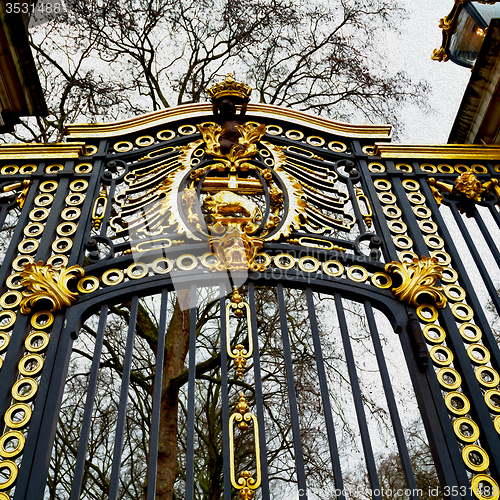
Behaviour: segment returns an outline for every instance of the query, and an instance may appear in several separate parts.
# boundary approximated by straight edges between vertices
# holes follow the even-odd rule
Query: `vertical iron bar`
[[[335,301],[337,316],[339,321],[341,334],[352,391],[354,403],[363,447],[370,485],[372,489],[372,495],[374,499],[382,500],[376,466],[363,405],[362,395],[357,374],[355,361],[350,340],[347,323],[344,312],[340,293],[335,292]],[[377,489],[378,495],[374,494]]]
[[[165,338],[167,326],[166,322],[167,318],[167,311],[168,291],[164,288],[161,295],[160,318],[158,332],[156,364],[155,372],[152,417],[150,437],[150,445],[148,465],[147,500],[154,500],[156,496],[157,466],[158,458],[158,444],[161,414],[162,384],[165,353]]]
[[[293,364],[287,323],[286,310],[283,289],[283,285],[278,282],[277,287],[279,314],[285,363],[285,368],[289,401],[291,424],[293,437],[298,488],[299,492],[299,498],[303,499],[307,499],[307,489],[304,462],[302,448],[298,410],[295,386],[293,370]]]
[[[262,482],[261,486],[262,490],[262,500],[269,500],[270,496],[269,488],[267,454],[264,415],[263,393],[261,373],[258,328],[256,312],[255,295],[254,282],[249,282],[248,287],[249,304],[251,315],[252,336],[253,344],[254,379],[255,387],[255,395],[257,419],[259,426],[259,436],[261,464]]]
[[[138,296],[134,296],[131,302],[129,326],[127,336],[125,355],[123,366],[122,380],[115,438],[111,476],[110,481],[109,500],[117,500],[119,480],[121,465],[121,459],[123,446],[129,386],[130,381],[134,342],[138,307]]]
[[[306,290],[309,315],[315,355],[317,366],[321,395],[329,443],[330,453],[335,483],[335,489],[341,493],[336,496],[341,500],[345,499],[342,473],[341,468],[333,418],[330,401],[328,385],[323,356],[321,343],[312,291],[309,286]]]
[[[83,416],[79,443],[70,500],[78,500],[80,496],[84,473],[88,440],[92,421],[92,416],[96,391],[105,330],[108,312],[108,304],[101,305],[99,322],[96,337],[87,392],[85,407]]]
[[[417,488],[403,431],[393,390],[382,347],[378,330],[370,300],[366,300],[364,305],[368,324],[373,343],[383,387],[397,444],[403,470],[407,485],[411,492],[411,499],[418,500]]]
[[[221,338],[220,342],[221,356],[221,393],[222,415],[223,467],[223,492],[225,500],[231,500],[230,459],[229,444],[229,422],[228,369],[227,336],[230,332],[226,331],[226,309],[225,288],[224,283],[220,283],[220,318]]]
[[[196,354],[196,321],[197,317],[196,304],[196,285],[192,284],[190,290],[190,333],[189,346],[188,389],[187,424],[186,470],[186,485],[185,496],[186,500],[194,500],[194,428],[195,398]]]

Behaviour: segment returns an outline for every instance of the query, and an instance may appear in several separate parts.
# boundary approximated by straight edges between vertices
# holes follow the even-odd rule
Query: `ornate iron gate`
[[[0,444],[0,499],[169,497],[168,488],[189,499],[238,496],[242,499],[279,497],[384,498],[398,495],[389,482],[400,476],[405,498],[462,498],[499,499],[500,468],[500,354],[492,326],[499,311],[500,149],[474,146],[405,146],[389,144],[389,127],[347,125],[268,105],[247,105],[249,88],[229,78],[211,89],[212,104],[187,105],[112,124],[68,126],[68,143],[53,145],[7,145],[0,147],[2,242],[0,337],[1,344],[0,397],[4,426]],[[433,461],[424,480],[411,447],[397,378],[411,380],[409,410],[417,406]],[[370,422],[384,411],[395,447],[390,466],[381,466],[381,441]],[[126,406],[132,401],[143,409],[138,428]],[[166,411],[179,431],[165,430]],[[361,342],[356,317],[367,329]],[[362,464],[363,473],[353,473],[352,463]],[[364,370],[377,375],[363,384]],[[169,441],[178,432],[181,444]],[[387,334],[387,318],[395,333]],[[74,382],[85,379],[83,390]]]

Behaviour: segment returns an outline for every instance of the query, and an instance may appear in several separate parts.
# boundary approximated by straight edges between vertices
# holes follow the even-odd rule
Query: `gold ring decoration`
[[[280,126],[273,124],[269,125],[267,125],[266,129],[266,133],[272,135],[281,135],[283,132],[282,126],[281,128]]]
[[[31,320],[31,324],[33,328],[40,329],[46,329],[50,327],[54,321],[54,315],[49,311],[39,311],[32,316]]]
[[[470,410],[470,403],[467,397],[462,393],[455,391],[453,391],[448,393],[445,397],[445,404],[449,411],[457,415],[466,415]]]
[[[316,258],[307,256],[304,256],[299,259],[298,265],[301,270],[305,272],[317,272],[320,266],[320,262]],[[309,268],[308,266],[309,263]]]
[[[173,261],[167,258],[162,257],[153,261],[152,266],[151,266],[154,273],[159,274],[167,274],[171,272],[174,266]]]
[[[481,447],[477,445],[466,445],[462,451],[462,457],[465,464],[468,469],[475,472],[481,472],[485,470],[489,467],[489,458],[485,450]]]
[[[396,170],[397,170],[408,173],[411,172],[413,172],[413,168],[411,165],[403,163],[399,163],[395,165]]]
[[[0,297],[0,306],[4,309],[13,309],[17,307],[20,303],[22,299],[22,294],[17,291],[9,291],[5,293]]]
[[[446,173],[451,174],[449,173],[454,173],[454,168],[451,166],[447,164],[439,164],[437,167],[438,171],[442,173]]]
[[[324,262],[322,266],[323,273],[327,274],[328,276],[337,277],[341,276],[342,275],[344,271],[344,267],[340,262],[333,260],[329,260],[325,262]]]
[[[438,313],[437,309],[433,306],[429,304],[422,304],[417,307],[417,315],[422,321],[430,323],[436,321],[438,317]]]
[[[21,253],[28,254],[36,252],[39,246],[39,241],[32,238],[28,238],[20,242],[18,246],[18,251]]]
[[[64,222],[60,224],[59,224],[56,230],[57,234],[60,236],[65,237],[73,235],[76,231],[77,230],[77,226],[75,223],[71,222]]]
[[[35,197],[34,203],[36,207],[37,206],[46,207],[51,205],[54,199],[53,195],[49,193],[45,193]]]
[[[35,396],[38,388],[37,383],[34,379],[30,378],[20,378],[14,385],[11,392],[13,397],[16,401],[23,402],[28,402],[32,400]]]
[[[77,173],[81,174],[90,173],[93,169],[93,165],[89,163],[81,163],[74,167],[74,172]]]
[[[79,179],[72,181],[69,186],[71,191],[78,192],[84,192],[88,187],[88,181],[87,181],[83,179]]]
[[[471,170],[475,173],[480,174],[486,174],[488,173],[488,169],[485,166],[477,164],[475,164],[471,166]]]
[[[7,278],[6,283],[6,284],[9,289],[21,289],[23,288],[21,275],[19,272],[11,275]]]
[[[19,174],[30,174],[36,172],[38,166],[33,164],[28,164],[21,167],[19,172],[21,173]]]
[[[365,283],[369,276],[369,275],[368,271],[363,267],[359,265],[353,265],[348,268],[347,273],[347,277],[353,281],[361,283]]]
[[[54,181],[45,181],[40,184],[39,188],[41,192],[46,193],[51,193],[57,190],[58,184],[58,182]]]
[[[452,352],[447,346],[438,345],[431,348],[430,352],[430,356],[434,364],[440,366],[449,366],[453,361],[454,357]]]
[[[195,126],[191,125],[183,125],[178,128],[179,135],[180,134],[185,136],[194,134],[197,130]]]
[[[49,210],[45,208],[40,207],[32,210],[29,215],[30,220],[31,220],[35,222],[39,222],[44,220],[48,217],[49,213]]]
[[[128,267],[126,272],[128,277],[132,279],[140,279],[148,275],[149,271],[148,267],[144,263],[138,262],[132,264]]]
[[[496,389],[491,389],[487,391],[486,391],[484,395],[484,399],[489,409],[495,413],[500,413],[500,391]]]
[[[341,142],[337,141],[330,141],[327,146],[331,151],[338,152],[345,152],[347,149],[347,145]]]
[[[200,260],[202,265],[205,267],[210,269],[220,263],[220,261],[219,257],[215,254],[211,252],[206,252],[208,253],[203,254]]]
[[[408,200],[413,204],[417,205],[421,205],[425,203],[426,199],[424,195],[420,193],[415,192],[411,192],[407,194],[407,196]]]
[[[79,208],[75,207],[66,207],[61,213],[61,218],[66,221],[71,221],[75,220],[79,218],[81,214],[81,210]]]
[[[402,251],[404,252],[399,252],[398,255],[399,260],[403,263],[412,263],[414,259],[418,259],[418,257],[414,252],[408,251]]]
[[[457,285],[453,284],[448,285],[444,287],[444,292],[450,301],[455,301],[455,302],[464,300],[466,296],[466,294],[465,290],[461,287]]]
[[[62,237],[64,238],[59,238],[53,241],[52,245],[51,246],[52,250],[56,253],[63,253],[67,252],[71,249],[73,245],[73,241],[69,238],[68,238]]]
[[[70,193],[65,199],[66,204],[70,206],[76,206],[80,205],[84,202],[85,198],[84,194],[78,193]]]
[[[406,179],[402,181],[402,183],[404,187],[407,191],[418,191],[420,187],[420,184],[416,181],[412,179]]]
[[[453,314],[458,321],[468,322],[474,317],[474,313],[471,307],[466,304],[462,303],[454,303],[451,308]]]
[[[309,136],[306,138],[306,142],[311,145],[313,146],[320,147],[324,145],[326,140],[319,136],[316,136],[312,135],[314,136]]]
[[[445,282],[446,283],[455,283],[458,279],[458,274],[453,268],[449,267],[443,267],[442,270],[442,274],[441,281]]]
[[[49,342],[49,337],[47,333],[40,331],[34,331],[27,337],[25,341],[25,345],[26,349],[30,352],[37,353],[44,352],[48,346]]]
[[[16,315],[14,312],[10,311],[0,311],[0,330],[7,330],[11,328],[14,324],[16,320]]]
[[[375,154],[375,150],[374,146],[370,145],[366,145],[362,147],[362,151],[366,154],[370,156],[376,155]]]
[[[18,473],[18,469],[16,465],[13,461],[9,460],[0,461],[0,471],[8,470],[9,474],[8,478],[5,480],[0,480],[0,490],[7,490],[14,486],[17,480]],[[5,473],[1,475],[5,477]]]
[[[116,152],[121,153],[130,151],[133,147],[132,143],[128,141],[119,141],[113,145],[113,148]]]
[[[458,436],[461,441],[468,443],[472,443],[478,439],[480,434],[479,428],[475,422],[471,419],[466,417],[458,417],[453,423],[454,432]]]
[[[99,280],[97,277],[91,276],[85,276],[78,282],[77,287],[78,291],[81,293],[90,293],[96,291],[99,287]]]
[[[474,343],[480,340],[482,336],[482,332],[478,326],[472,323],[466,322],[459,326],[459,331],[462,337],[466,342],[470,343]],[[472,332],[472,335],[469,335],[468,332]]]
[[[392,285],[392,278],[387,274],[383,272],[376,272],[371,276],[371,280],[372,284],[378,288],[385,289],[390,288]]]
[[[417,205],[412,208],[414,214],[418,217],[422,219],[430,218],[432,214],[432,212],[429,208],[422,205]]]
[[[304,135],[304,133],[298,130],[289,130],[285,132],[285,136],[288,138],[292,140],[299,140],[303,139]]]
[[[436,375],[439,383],[445,390],[454,390],[458,388],[461,384],[461,378],[458,372],[452,368],[446,367],[447,368],[442,368],[438,371]]]
[[[11,459],[15,459],[21,454],[25,444],[25,438],[23,433],[16,430],[11,431],[7,432],[0,437],[0,456],[4,458]],[[7,446],[17,439],[17,445],[14,447],[9,446],[7,450]]]
[[[270,265],[272,260],[270,256],[268,254],[264,253],[258,253],[255,258],[254,261],[262,267],[266,268]]]
[[[160,140],[164,141],[168,141],[176,137],[176,133],[174,131],[170,130],[166,129],[168,130],[162,130],[157,133],[156,137]]]
[[[21,429],[25,427],[30,421],[32,412],[30,406],[25,403],[18,403],[9,407],[5,414],[4,419],[6,426],[12,429]]]
[[[46,167],[45,172],[50,174],[51,173],[56,173],[62,171],[64,168],[64,166],[60,164],[53,164]]]
[[[451,263],[451,258],[449,254],[441,250],[437,250],[430,253],[431,257],[433,257],[437,259],[440,266],[446,266]]]
[[[394,237],[393,236],[393,241],[396,247],[400,249],[407,250],[411,249],[413,245],[413,241],[407,236],[402,235],[398,235]]]
[[[28,237],[33,237],[35,238],[39,236],[43,233],[44,229],[44,225],[40,223],[30,223],[24,228],[23,233]]]
[[[444,240],[440,237],[434,234],[430,234],[430,235],[425,236],[424,240],[428,247],[434,249],[440,249],[444,247]]]
[[[499,500],[500,494],[499,487],[497,483],[492,477],[485,474],[478,474],[472,478],[471,483],[471,488],[474,494],[478,500]],[[486,492],[491,494],[485,494]]]
[[[373,173],[378,173],[385,172],[385,167],[383,164],[375,162],[373,162],[368,164],[368,170]]]
[[[444,329],[440,326],[435,324],[427,324],[423,329],[423,334],[425,338],[429,343],[434,344],[438,344],[443,342],[446,337],[446,333]]]
[[[98,152],[98,150],[97,146],[93,145],[86,145],[84,149],[85,150],[83,154],[85,155],[83,156],[91,156]]]
[[[475,364],[479,365],[483,365],[487,364],[490,360],[490,353],[486,347],[480,344],[471,344],[467,349],[468,356],[472,361]]]
[[[0,353],[4,353],[8,346],[10,341],[10,337],[4,332],[0,332]]]
[[[486,387],[491,388],[495,388],[500,382],[500,377],[497,372],[493,368],[486,366],[479,366],[475,372],[476,377],[480,384]]]
[[[397,218],[401,217],[402,213],[400,208],[396,206],[392,205],[388,205],[390,206],[384,206],[382,209],[384,213],[387,218]]]
[[[496,417],[495,416],[494,422],[494,426],[496,431],[500,434],[500,415]]]
[[[436,233],[438,229],[438,227],[436,223],[432,221],[423,219],[425,220],[421,220],[418,224],[422,232],[427,233]]]
[[[286,270],[292,269],[295,265],[295,261],[294,257],[289,254],[283,253],[279,254],[274,257],[274,263],[277,267],[281,269]],[[285,263],[283,263],[283,260],[285,260]]]
[[[52,255],[47,261],[47,265],[49,264],[53,266],[55,268],[65,268],[68,264],[69,260],[67,256],[63,255]]]
[[[385,204],[395,204],[397,200],[396,196],[392,193],[388,192],[380,192],[379,194],[378,192],[378,197],[381,202]]]
[[[178,268],[179,269],[183,271],[189,271],[194,269],[198,267],[198,262],[197,258],[193,255],[189,254],[184,254],[176,259],[176,264]],[[190,261],[187,265],[184,261],[186,260]]]
[[[454,166],[456,172],[461,174],[470,171],[470,168],[466,165],[460,164],[456,164],[455,167]]]
[[[136,145],[142,147],[146,147],[151,145],[154,144],[155,141],[153,137],[149,136],[145,135],[147,136],[142,136],[138,137],[135,141]]]
[[[385,179],[378,179],[374,181],[374,187],[379,191],[389,191],[392,187],[392,186],[391,182]]]
[[[25,264],[31,263],[35,262],[34,261],[33,257],[24,255],[18,257],[13,261],[12,266],[14,270],[18,271],[22,271],[24,268]],[[16,287],[9,285],[8,284],[9,288],[21,288],[16,286]]]
[[[29,377],[33,377],[39,374],[43,367],[43,359],[41,355],[34,353],[36,354],[29,354],[23,357],[20,361],[18,365],[19,371],[21,375]]]
[[[392,233],[399,234],[404,234],[407,230],[407,225],[403,222],[399,220],[392,220],[388,222],[388,225],[389,229]]]
[[[1,172],[2,175],[11,175],[15,174],[19,171],[19,167],[16,165],[11,164],[9,165],[4,165],[6,166],[2,167]]]
[[[119,269],[113,268],[115,269],[110,269],[104,272],[101,278],[102,281],[105,285],[112,286],[116,285],[120,283],[124,280],[124,273]]]

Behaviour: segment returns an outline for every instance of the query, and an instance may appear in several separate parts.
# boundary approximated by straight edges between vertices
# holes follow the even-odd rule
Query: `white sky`
[[[432,85],[429,103],[433,111],[428,114],[414,107],[408,108],[402,112],[404,130],[398,142],[424,144],[445,144],[471,74],[471,70],[459,66],[449,61],[444,63],[431,60],[432,50],[441,46],[442,32],[438,25],[440,19],[448,15],[454,4],[454,0],[404,0],[409,17],[401,27],[401,34],[387,37],[388,50],[396,68],[402,68],[416,80],[425,79]]]

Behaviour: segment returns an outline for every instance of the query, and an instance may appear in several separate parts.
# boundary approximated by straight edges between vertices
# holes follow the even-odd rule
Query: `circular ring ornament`
[[[496,431],[500,434],[500,415],[494,419],[494,426]]]
[[[479,341],[482,336],[482,332],[478,326],[472,323],[466,322],[459,326],[459,331],[462,337],[465,341],[469,343],[473,343]],[[472,336],[466,333],[471,331],[474,332]]]
[[[47,333],[40,331],[34,331],[26,338],[25,342],[25,346],[28,351],[33,353],[37,353],[44,352],[48,346],[50,338]]]
[[[424,195],[420,193],[416,192],[409,192],[411,193],[407,193],[407,197],[410,202],[415,205],[421,205],[425,203],[426,199]]]
[[[18,251],[21,253],[26,254],[30,254],[35,253],[39,246],[39,241],[32,238],[27,238],[25,239],[19,243],[18,247]]]
[[[449,267],[443,267],[441,281],[447,283],[455,283],[458,279],[458,274],[453,268]]]
[[[378,193],[378,197],[381,202],[385,204],[395,204],[397,200],[396,196],[392,193],[386,192],[380,192],[382,193]]]
[[[444,287],[444,292],[450,301],[454,301],[456,302],[465,300],[466,294],[465,290],[461,287],[457,285],[453,284],[448,285]]]
[[[488,173],[488,169],[485,166],[477,164],[475,164],[471,166],[471,169],[474,173],[479,174],[486,174]]]
[[[0,330],[9,330],[14,324],[16,320],[16,315],[14,312],[10,311],[0,311]]]
[[[13,261],[12,265],[13,269],[17,271],[20,271],[24,270],[24,266],[29,263],[33,263],[34,261],[33,257],[24,255],[20,256],[19,256]],[[9,288],[21,288],[17,286],[8,285]]]
[[[440,326],[435,324],[427,324],[423,329],[423,334],[425,338],[429,343],[434,344],[439,344],[444,341],[446,337],[446,333],[444,329]]]
[[[57,268],[66,267],[68,264],[68,257],[64,255],[53,255],[47,260],[47,264],[50,264]]]
[[[13,397],[16,401],[23,402],[28,402],[32,400],[35,396],[38,388],[37,383],[34,379],[30,378],[20,378],[14,385],[11,392]],[[23,390],[27,388],[27,391]]]
[[[454,166],[456,172],[461,174],[470,171],[470,168],[466,165],[460,164],[456,164],[455,167]]]
[[[485,474],[477,474],[471,481],[471,488],[474,494],[478,500],[499,500],[500,496],[499,487],[496,481],[491,477]]]
[[[10,336],[4,332],[0,332],[0,354],[4,352],[7,348],[9,344],[10,340]]]
[[[421,231],[425,233],[429,233],[433,234],[437,232],[438,228],[437,224],[433,221],[427,220],[423,219],[425,220],[421,220],[418,224]]]
[[[14,429],[21,429],[25,427],[30,421],[32,412],[30,406],[24,403],[18,403],[9,407],[5,414],[4,419],[5,423],[9,428]],[[18,417],[19,413],[22,413],[22,417],[14,419]]]
[[[462,393],[455,391],[450,391],[445,397],[445,404],[450,412],[456,415],[466,415],[470,410],[470,403],[467,397]]]
[[[30,174],[36,172],[38,166],[33,164],[28,164],[21,167],[19,172],[21,173],[19,174]]]
[[[44,220],[48,217],[49,213],[49,210],[45,208],[39,207],[41,208],[36,208],[31,211],[29,215],[30,220],[34,221],[35,222],[39,222]]]
[[[480,384],[488,388],[495,388],[500,382],[500,377],[498,373],[493,368],[486,366],[479,366],[475,372],[476,377]]]
[[[436,166],[428,163],[426,164],[421,164],[420,167],[421,170],[428,173],[436,173],[437,171],[437,170]]]
[[[71,193],[66,197],[65,201],[67,205],[72,206],[76,206],[80,205],[84,202],[85,198],[84,194],[78,193]]]
[[[437,259],[440,266],[447,266],[451,261],[451,256],[447,253],[441,250],[437,250],[432,252],[431,252],[430,256],[435,258]]]
[[[64,221],[72,221],[76,220],[80,217],[81,213],[80,209],[76,207],[67,207],[69,208],[65,208],[61,213],[61,216]]]
[[[407,230],[407,226],[403,221],[397,220],[392,220],[388,222],[388,226],[390,231],[395,234],[404,234]]]
[[[73,245],[73,241],[69,238],[68,238],[62,237],[64,238],[59,238],[53,241],[52,245],[51,246],[52,250],[56,253],[63,253],[67,252],[71,249]]]
[[[334,277],[341,277],[344,272],[344,267],[340,262],[333,260],[329,260],[325,262],[324,262],[322,266],[323,273],[324,273],[329,276]],[[332,267],[334,268],[332,271]]]
[[[452,351],[448,347],[440,345],[435,345],[437,346],[432,347],[430,351],[430,356],[434,364],[440,366],[449,366],[453,361],[454,357]]]
[[[116,143],[115,143],[113,147],[114,150],[119,153],[123,153],[132,150],[133,146],[132,142],[126,141],[120,141]]]
[[[20,273],[14,273],[7,278],[6,283],[8,288],[11,289],[21,289],[24,287],[21,283],[22,278]]]
[[[75,165],[74,172],[77,173],[81,174],[90,173],[93,169],[93,165],[89,163],[82,163],[76,166]]]
[[[407,191],[418,191],[420,188],[420,184],[416,181],[412,179],[406,179],[402,181],[402,183],[404,187]]]
[[[9,460],[4,460],[0,462],[0,470],[5,471],[3,470],[8,470],[9,472],[8,480],[7,478],[5,481],[0,480],[0,490],[7,490],[14,486],[17,480],[18,473],[18,469],[16,465],[13,461]],[[2,476],[6,476],[3,473]]]
[[[323,146],[325,143],[325,139],[319,136],[316,136],[312,135],[314,136],[309,136],[306,138],[306,142],[310,145],[314,146],[319,147]]]
[[[288,138],[292,140],[299,140],[303,139],[304,135],[304,133],[298,130],[289,130],[285,132],[285,136]]]
[[[374,181],[374,185],[377,190],[380,191],[389,191],[392,187],[392,186],[391,182],[385,179],[378,179]]]
[[[167,258],[162,257],[157,259],[152,263],[152,269],[155,274],[167,274],[171,272],[174,266],[173,261]],[[161,266],[165,266],[166,267],[161,267]]]
[[[365,283],[369,276],[369,275],[368,271],[363,267],[359,265],[354,265],[349,267],[347,271],[347,277],[353,281],[361,283]]]
[[[62,171],[64,168],[64,166],[60,164],[53,164],[46,167],[45,172],[50,174],[51,173],[56,173]]]
[[[53,324],[54,320],[54,315],[49,311],[39,311],[32,316],[31,320],[31,324],[33,328],[43,330],[49,328]]]
[[[484,398],[485,402],[490,410],[495,413],[500,413],[500,391],[499,391],[495,389],[491,389],[487,391],[486,391],[484,395]]]
[[[490,353],[486,347],[480,344],[471,344],[467,349],[467,354],[474,364],[480,365],[484,365],[489,362],[491,357]],[[479,354],[479,357],[475,355],[475,354]]]
[[[168,141],[176,137],[176,135],[174,131],[170,130],[166,129],[168,130],[162,130],[157,133],[156,137],[160,140],[164,141]]]
[[[19,171],[19,167],[16,165],[10,164],[3,167],[2,166],[1,173],[3,175],[13,175],[15,174]]]
[[[80,293],[90,293],[96,291],[99,287],[99,280],[97,277],[91,276],[86,276],[79,280],[79,281],[77,285],[77,288]]]
[[[462,322],[466,322],[470,321],[473,317],[474,313],[472,309],[469,305],[462,303],[455,303],[451,308],[453,314],[458,321]]]
[[[370,156],[374,156],[375,154],[375,147],[371,145],[366,145],[362,147],[362,151],[366,154]]]
[[[466,417],[460,417],[454,421],[453,424],[454,431],[461,441],[468,443],[472,443],[478,439],[480,434],[479,428],[475,422],[471,419]]]
[[[148,266],[143,263],[137,262],[132,264],[128,267],[126,272],[128,277],[131,279],[140,279],[148,275],[149,271]]]
[[[279,254],[274,257],[274,263],[277,267],[281,269],[286,270],[292,269],[295,265],[295,261],[294,257],[289,254],[283,253]],[[285,263],[282,262],[282,260],[285,260]]]
[[[73,235],[76,231],[77,230],[77,226],[75,223],[71,222],[66,222],[59,224],[56,230],[57,234],[60,236],[65,237]]]
[[[268,254],[264,253],[259,253],[256,255],[255,262],[256,262],[266,268],[270,265],[272,260],[270,256]]]
[[[371,276],[371,280],[372,284],[378,288],[383,289],[387,289],[391,287],[392,285],[392,278],[387,274],[383,272],[376,272]]]
[[[209,269],[219,264],[220,263],[220,259],[214,254],[210,252],[206,252],[208,253],[203,254],[200,260],[202,265],[207,268]]]
[[[421,205],[417,205],[413,207],[413,211],[416,216],[422,219],[430,218],[432,214],[432,212],[428,207]]]
[[[346,151],[347,149],[347,145],[341,142],[337,141],[333,141],[329,142],[327,147],[332,151],[341,153]]]
[[[11,431],[7,432],[0,437],[0,456],[4,458],[11,459],[15,459],[21,454],[25,444],[25,437],[23,433],[16,430]],[[7,449],[7,444],[12,440],[17,440],[17,445],[13,448]]]
[[[58,184],[58,182],[54,180],[55,181],[51,180],[50,181],[46,181],[41,183],[39,187],[40,191],[44,193],[51,193],[57,190]]]
[[[178,268],[179,269],[183,271],[189,271],[194,269],[198,267],[198,262],[197,258],[193,255],[189,254],[186,254],[182,255],[176,259],[176,264]],[[190,263],[185,263],[186,259]]]
[[[403,163],[399,163],[395,165],[396,170],[397,170],[408,173],[413,172],[413,168],[411,165]]]
[[[310,273],[318,271],[320,264],[319,260],[313,257],[305,256],[299,259],[298,265],[301,270],[305,272],[309,272]],[[309,263],[310,267],[307,267]]]
[[[136,145],[142,147],[146,147],[152,145],[155,141],[153,137],[151,136],[149,136],[145,135],[147,136],[142,136],[138,137],[135,141]]]
[[[104,272],[101,278],[102,282],[106,285],[111,286],[117,285],[123,281],[124,279],[124,273],[119,269],[114,268],[108,270]]]
[[[192,135],[192,134],[196,133],[197,130],[195,126],[193,125],[183,125],[178,128],[178,133],[184,136]]]
[[[20,303],[22,299],[22,294],[17,291],[11,290],[3,294],[0,298],[0,306],[4,309],[13,309],[17,307]]]
[[[88,181],[87,181],[83,179],[78,179],[70,183],[70,189],[75,192],[84,192],[88,187]]]
[[[413,243],[412,239],[407,236],[401,235],[399,235],[392,238],[395,245],[398,249],[407,250],[411,249],[413,245]]]
[[[398,257],[399,258],[401,262],[405,262],[409,263],[413,262],[413,259],[418,258],[416,254],[413,252],[409,251],[405,251],[403,252],[399,252]]]
[[[19,371],[23,376],[33,377],[39,374],[43,367],[44,360],[41,355],[34,353],[36,354],[29,354],[23,357],[20,361],[18,365]]]
[[[454,171],[455,171],[453,167],[447,164],[439,164],[437,167],[438,171],[442,173],[449,174],[454,173]]]
[[[485,470],[489,467],[489,458],[485,450],[481,447],[477,445],[466,445],[462,451],[462,458],[467,468],[472,471],[477,472],[481,472]]]
[[[429,248],[438,250],[443,248],[444,246],[444,240],[440,237],[434,234],[428,234],[424,239],[425,242]]]
[[[97,146],[93,145],[86,145],[84,148],[85,152],[83,153],[85,157],[86,156],[91,156],[98,152],[98,150]]]
[[[51,205],[54,199],[53,195],[49,193],[47,193],[36,196],[34,202],[35,206],[40,206],[45,207]]]
[[[272,125],[267,125],[266,129],[266,133],[272,135],[281,135],[283,132],[283,128],[277,125],[271,124]]]
[[[445,390],[456,390],[461,384],[461,378],[458,372],[452,368],[446,367],[447,368],[442,368],[438,371],[436,375],[439,383]]]
[[[416,311],[419,318],[423,321],[428,323],[432,323],[438,319],[438,313],[437,309],[433,306],[429,304],[423,304],[418,306]]]
[[[384,213],[387,218],[397,218],[401,217],[402,213],[398,206],[390,205],[389,206],[385,206],[382,208]]]
[[[31,237],[35,238],[39,236],[43,233],[44,229],[44,225],[40,223],[30,223],[24,228],[23,232],[27,237]]]

